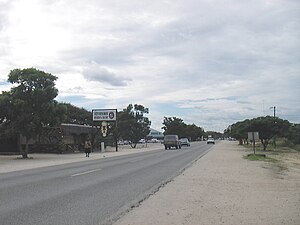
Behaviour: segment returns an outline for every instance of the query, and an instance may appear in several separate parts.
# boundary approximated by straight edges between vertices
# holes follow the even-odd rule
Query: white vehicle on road
[[[209,139],[208,137],[207,144],[215,144],[215,142],[214,138],[210,137]]]

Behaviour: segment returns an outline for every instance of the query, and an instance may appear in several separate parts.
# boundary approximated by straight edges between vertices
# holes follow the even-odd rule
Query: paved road
[[[203,142],[201,143],[192,143],[192,147],[184,147],[180,150],[164,150],[164,149],[141,153],[76,163],[30,170],[0,174],[0,224],[7,225],[35,224],[44,225],[42,224],[52,225],[57,224],[61,225],[70,224],[74,225],[78,224],[82,225],[86,224],[90,225],[95,224],[110,224],[132,207],[136,205],[141,201],[157,190],[160,186],[169,181],[195,160],[208,151],[212,145],[208,145]]]

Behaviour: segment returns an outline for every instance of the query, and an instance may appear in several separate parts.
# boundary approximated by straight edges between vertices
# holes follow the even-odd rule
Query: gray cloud
[[[9,85],[9,83],[5,80],[0,79],[0,85]]]
[[[90,65],[90,66],[84,69],[83,74],[84,78],[89,81],[93,81],[97,82],[104,83],[108,84],[112,86],[127,86],[129,81],[131,81],[131,79],[129,78],[118,76],[114,73],[108,70],[109,69],[93,64],[95,65]]]
[[[147,0],[117,1],[91,0],[88,5],[79,0],[42,1],[29,1],[23,6],[21,0],[14,0],[13,7],[6,5],[6,10],[0,9],[0,51],[4,57],[0,58],[0,74],[9,74],[9,69],[36,66],[59,77],[60,89],[66,99],[69,95],[74,104],[82,105],[83,101],[75,100],[79,93],[84,100],[84,106],[92,108],[98,99],[105,99],[98,92],[104,92],[110,99],[105,102],[109,107],[125,108],[127,103],[137,102],[155,110],[155,120],[168,114],[173,113],[192,123],[205,124],[207,129],[216,129],[222,131],[229,124],[241,119],[265,115],[262,103],[266,107],[276,105],[280,116],[299,122],[300,93],[299,86],[300,57],[299,0],[289,0],[266,1],[258,0],[245,1],[231,0],[226,1],[212,0],[203,0],[169,1]],[[23,27],[31,28],[31,23],[20,24],[31,16],[28,21],[35,22],[32,26],[43,29],[45,35],[33,42],[30,36],[23,37]],[[19,15],[25,5],[29,13]],[[52,44],[51,48],[40,51],[46,44]],[[6,27],[8,32],[1,32],[1,24]],[[33,39],[40,34],[32,31]],[[35,9],[34,13],[30,13],[30,9]],[[172,103],[172,110],[167,109]],[[159,120],[152,123],[159,124]]]

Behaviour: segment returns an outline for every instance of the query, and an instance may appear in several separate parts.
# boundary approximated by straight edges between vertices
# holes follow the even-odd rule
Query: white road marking
[[[71,177],[73,177],[87,174],[98,171],[103,170],[101,169],[94,169],[96,170],[92,170],[84,172],[71,175]]]

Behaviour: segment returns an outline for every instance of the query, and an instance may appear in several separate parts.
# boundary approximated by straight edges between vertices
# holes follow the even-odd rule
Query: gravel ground
[[[245,225],[255,225],[259,224],[268,225],[278,225],[282,224],[291,225],[300,225],[300,162],[299,152],[292,155],[293,160],[286,160],[286,156],[281,163],[254,161],[249,161],[243,158],[249,151],[242,147],[238,146],[236,142],[223,141],[213,147],[214,149],[200,159],[191,167],[142,203],[140,206],[133,209],[118,221],[114,225],[194,225],[240,224]],[[281,166],[284,161],[284,167]]]

